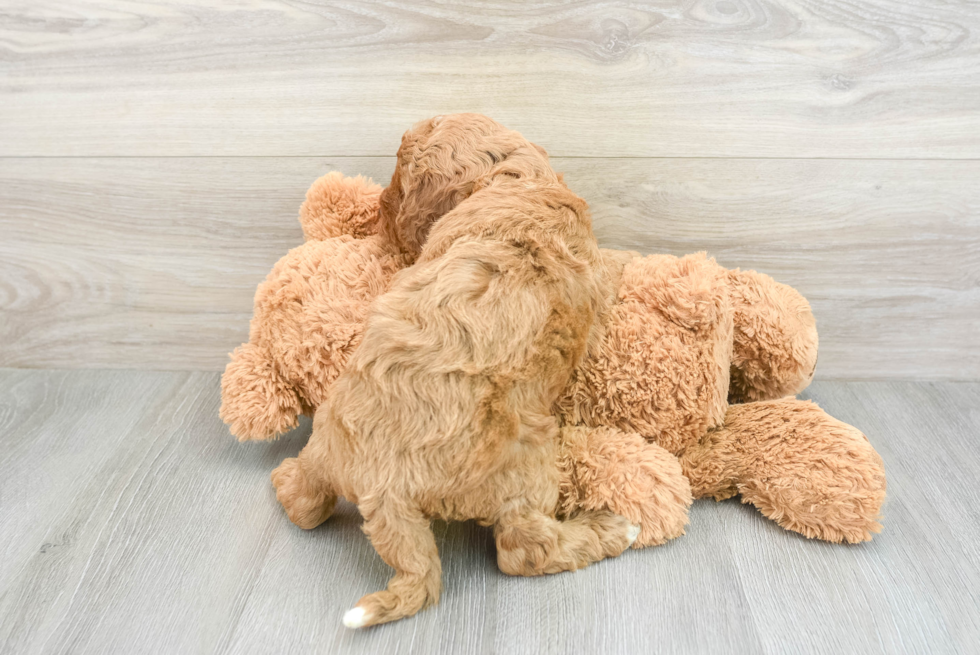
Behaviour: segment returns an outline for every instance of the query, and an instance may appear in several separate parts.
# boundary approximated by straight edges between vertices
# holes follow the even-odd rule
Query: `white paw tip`
[[[627,534],[629,542],[629,545],[631,545],[635,542],[639,535],[641,531],[641,526],[637,525],[631,525],[628,530]]]
[[[365,625],[366,621],[365,610],[360,607],[354,607],[345,613],[343,620],[344,625],[348,628],[356,629]]]

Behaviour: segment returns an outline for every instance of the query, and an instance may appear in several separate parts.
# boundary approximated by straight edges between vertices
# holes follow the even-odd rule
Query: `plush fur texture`
[[[478,520],[494,527],[500,570],[513,575],[537,575],[575,569],[628,548],[640,530],[627,519],[602,506],[580,509],[559,521],[559,422],[550,410],[591,341],[598,341],[592,327],[608,296],[598,288],[596,270],[602,262],[592,231],[587,205],[559,181],[543,153],[518,134],[480,116],[436,118],[419,124],[404,136],[394,177],[380,198],[380,230],[416,263],[400,272],[371,308],[361,342],[316,412],[311,440],[296,459],[287,460],[273,475],[277,496],[294,523],[310,528],[326,518],[338,494],[356,502],[365,520],[365,531],[378,553],[396,571],[386,590],[363,597],[352,615],[360,627],[409,616],[439,599],[441,567],[429,523],[431,519]]]
[[[369,306],[374,299],[386,291],[392,276],[407,265],[409,259],[376,236],[359,239],[345,235],[323,241],[311,240],[292,250],[276,264],[268,278],[257,290],[254,316],[250,328],[250,341],[236,349],[222,379],[222,404],[220,416],[241,440],[265,439],[297,427],[299,414],[311,415],[326,397],[326,390],[342,371],[361,340]],[[324,229],[322,224],[304,219],[304,232]],[[376,214],[377,194],[373,194]]]
[[[438,597],[437,558],[424,526],[432,516],[475,517],[497,524],[498,553],[503,571],[528,574],[571,568],[617,550],[598,536],[616,533],[622,516],[641,528],[635,547],[658,544],[683,533],[692,494],[720,499],[738,493],[779,524],[810,537],[851,542],[868,539],[876,531],[886,483],[880,459],[861,434],[809,404],[789,399],[729,406],[729,402],[770,401],[802,391],[813,377],[817,353],[816,327],[807,301],[793,289],[753,271],[727,271],[701,253],[681,258],[594,249],[585,206],[550,169],[544,151],[481,116],[465,115],[441,119],[473,135],[460,138],[428,121],[405,135],[392,182],[384,192],[368,181],[331,174],[315,182],[300,213],[307,243],[289,252],[259,289],[249,343],[236,350],[223,378],[222,416],[240,439],[272,439],[322,402],[311,444],[299,459],[288,460],[273,475],[280,499],[296,524],[311,528],[328,517],[337,493],[356,501],[369,488],[400,489],[360,502],[369,536],[396,571],[389,593],[367,597],[351,622],[362,626],[410,613]],[[547,482],[526,487],[525,508],[535,507],[534,519],[503,511],[503,500],[523,475]],[[473,479],[494,480],[493,494],[475,492]],[[370,454],[351,434],[371,433]],[[535,453],[514,460],[506,444]],[[418,454],[448,448],[447,461]],[[415,547],[407,562],[397,553],[402,543]],[[506,379],[486,377],[490,369],[509,372]],[[512,472],[497,481],[497,465]],[[566,526],[578,537],[559,537]],[[341,443],[332,450],[314,443]]]
[[[885,498],[886,486],[883,463],[865,436],[856,429],[829,416],[812,402],[786,398],[734,405],[729,408],[722,428],[708,432],[704,439],[684,450],[680,462],[697,495],[721,500],[739,494],[745,503],[752,503],[764,514],[786,528],[808,536],[836,542],[859,542],[868,540],[882,528],[876,517]]]

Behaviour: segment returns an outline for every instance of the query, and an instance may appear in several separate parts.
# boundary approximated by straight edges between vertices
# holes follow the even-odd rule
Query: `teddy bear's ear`
[[[379,198],[383,188],[370,179],[360,176],[349,178],[335,171],[321,177],[312,184],[300,209],[299,218],[306,240],[322,240],[347,235],[362,239],[377,232]]]

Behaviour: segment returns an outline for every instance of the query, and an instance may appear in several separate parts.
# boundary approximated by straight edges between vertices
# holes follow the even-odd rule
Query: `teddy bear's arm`
[[[710,497],[721,500],[738,494],[784,528],[827,541],[853,543],[870,540],[873,533],[880,532],[879,516],[886,490],[886,479],[882,461],[865,436],[855,428],[831,417],[812,402],[786,398],[729,406],[723,427],[709,431],[700,442],[687,448],[680,456],[681,465],[690,481],[695,497]]]
[[[230,430],[240,441],[269,439],[295,428],[298,424],[298,417],[303,408],[295,388],[277,370],[276,361],[269,351],[256,343],[245,343],[234,350],[221,380],[222,402],[219,414]]]
[[[358,176],[352,178],[335,171],[322,176],[312,184],[300,209],[299,218],[306,240],[323,240],[344,235],[349,235],[360,239],[377,233],[379,200],[382,188],[370,179]]]
[[[349,357],[359,343],[368,309],[372,301],[386,290],[393,275],[405,265],[404,258],[388,249],[377,236],[360,239],[344,236],[320,241],[310,241],[292,250],[280,260],[257,290],[248,343],[235,350],[223,376],[221,417],[240,440],[270,439],[295,427],[299,413],[311,414],[325,397],[329,386],[346,365]]]

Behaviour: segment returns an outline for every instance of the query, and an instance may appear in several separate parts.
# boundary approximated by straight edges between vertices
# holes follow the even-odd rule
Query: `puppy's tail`
[[[381,558],[396,571],[385,590],[366,595],[343,618],[344,624],[351,628],[358,628],[392,621],[413,615],[422,609],[438,602],[441,591],[441,565],[435,540],[428,519],[417,507],[389,492],[385,497],[362,498],[358,506],[365,519],[364,530]]]

